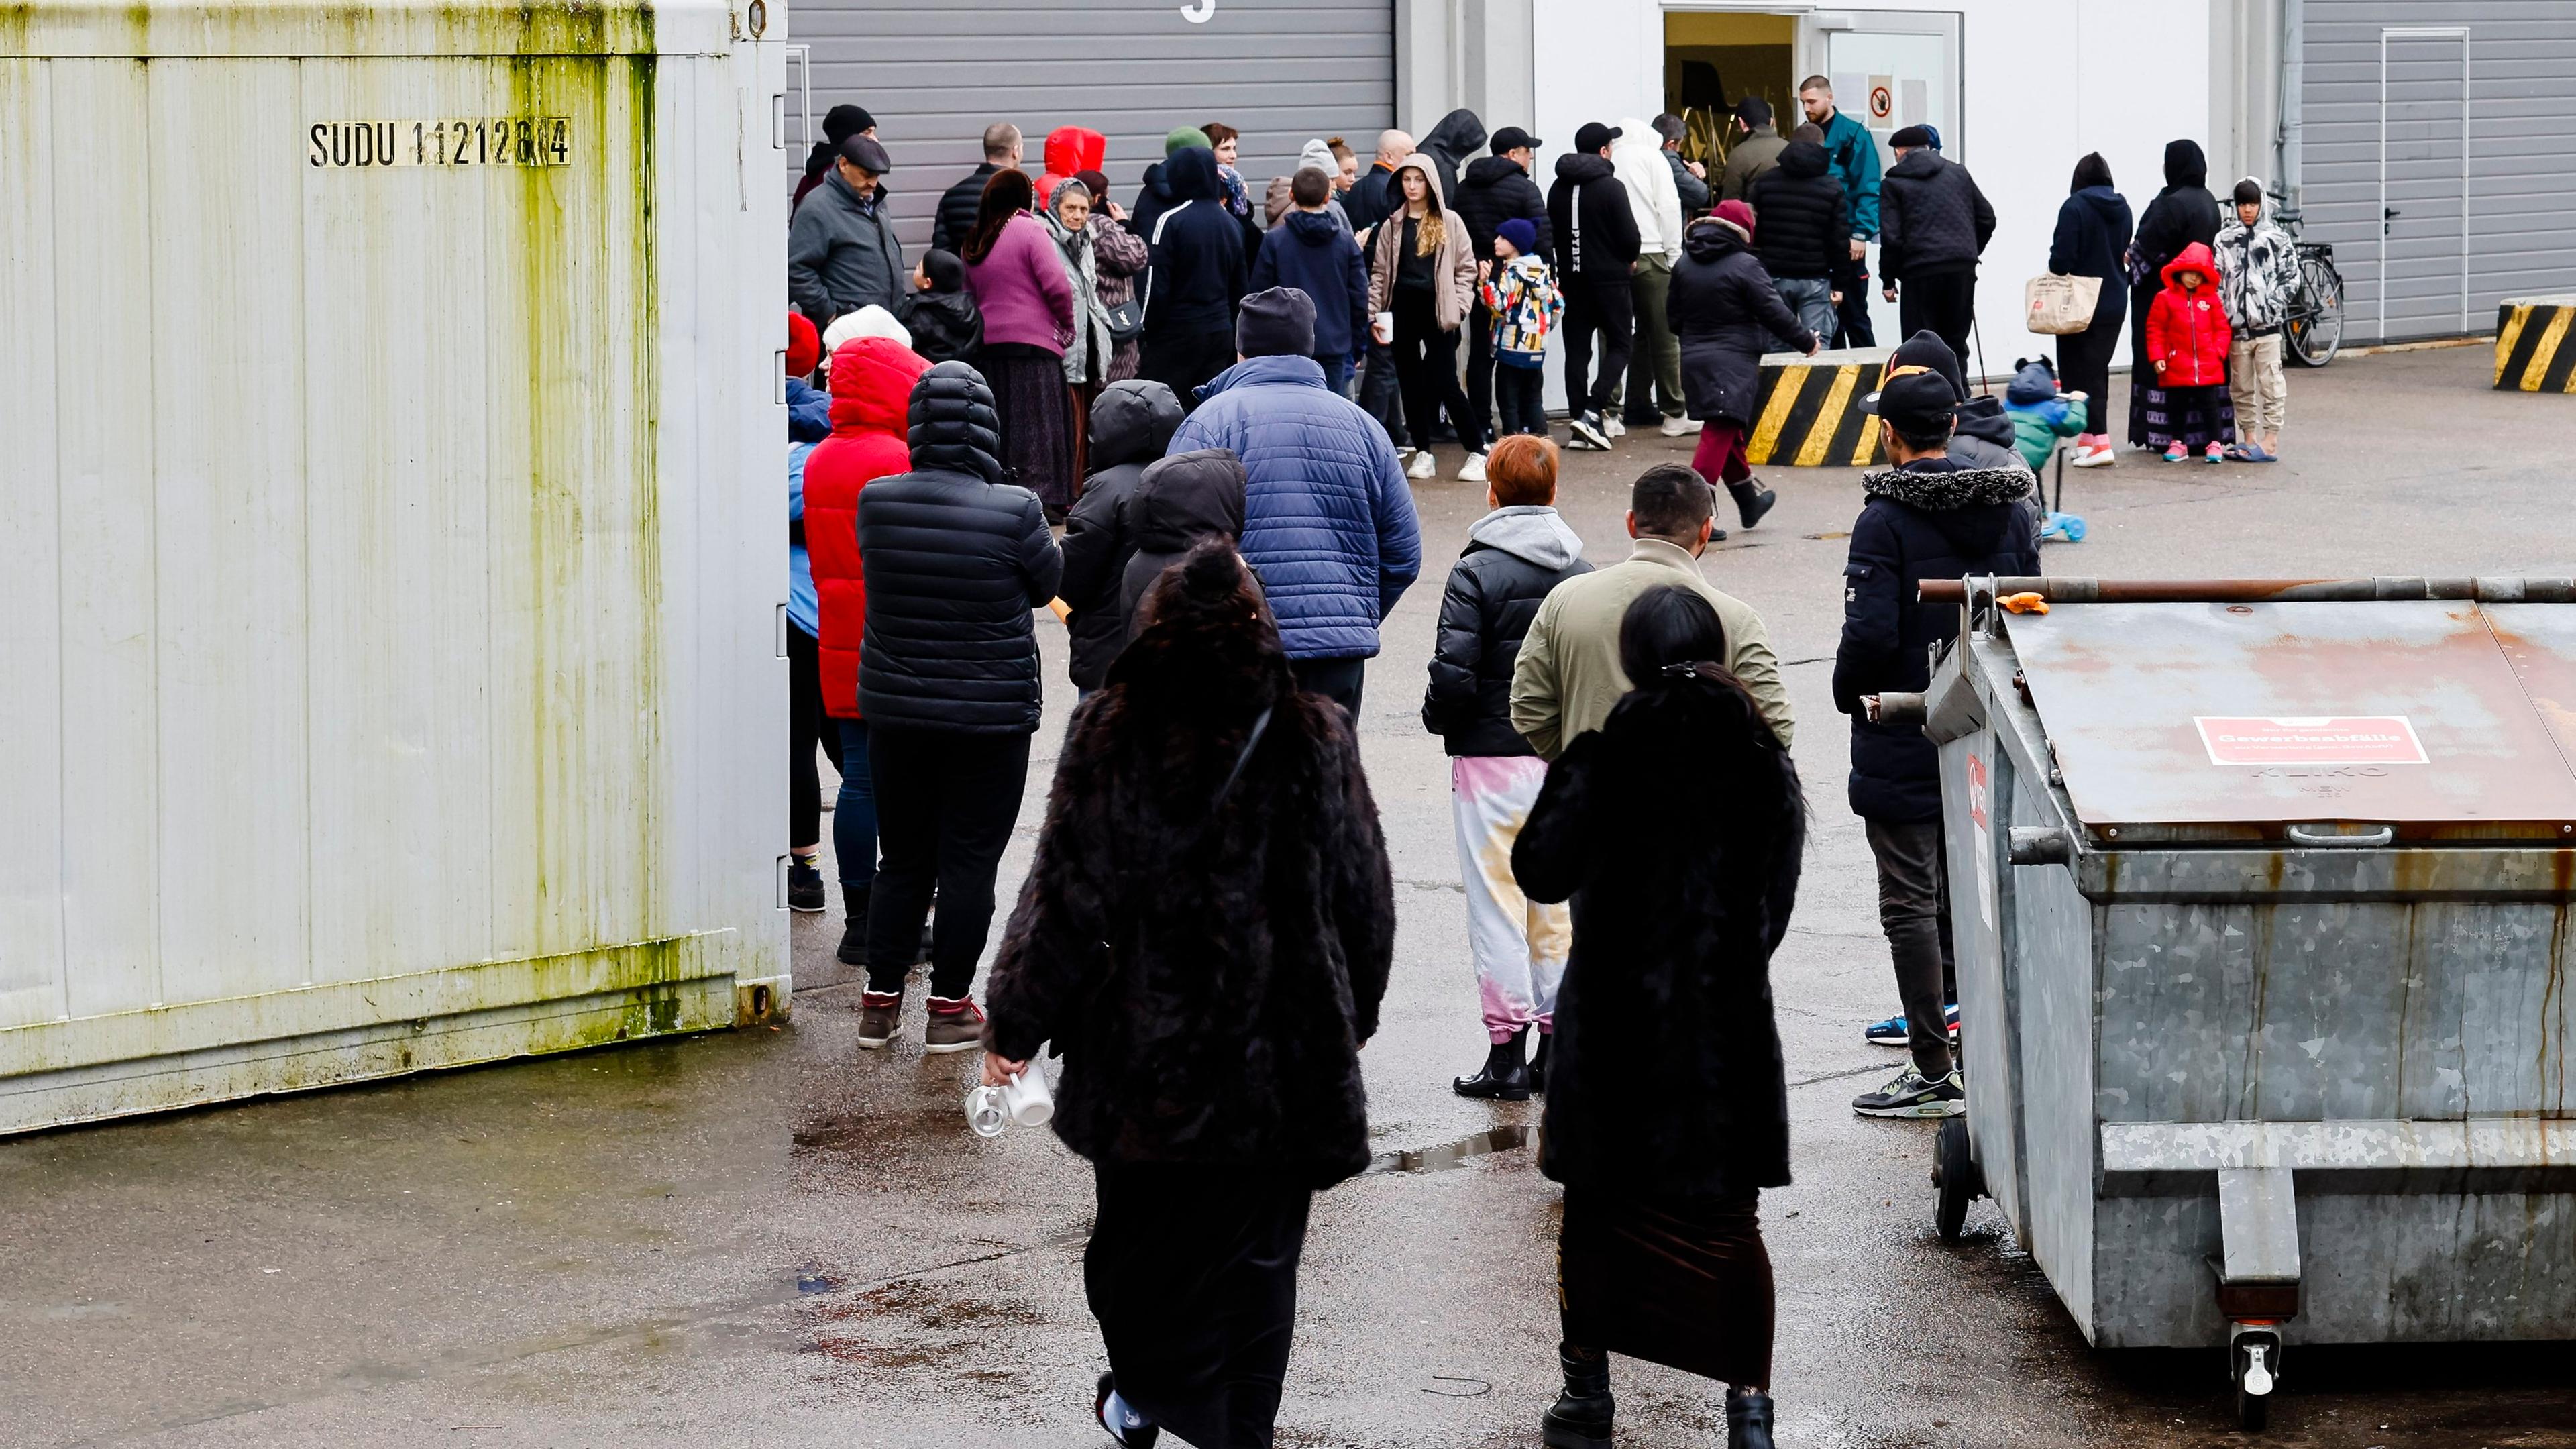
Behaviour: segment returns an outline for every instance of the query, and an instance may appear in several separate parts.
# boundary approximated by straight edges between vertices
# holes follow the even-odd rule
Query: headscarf
[[[1251,211],[1246,184],[1235,166],[1228,164],[1220,164],[1217,169],[1226,194],[1224,200],[1225,207],[1239,217],[1248,217]]]
[[[1076,177],[1061,181],[1049,196],[1039,218],[1054,239],[1064,259],[1073,293],[1072,339],[1063,356],[1065,380],[1076,385],[1095,380],[1094,371],[1105,371],[1109,351],[1107,310],[1099,298],[1095,251],[1088,229],[1076,232],[1061,221],[1059,205],[1072,189],[1090,190]],[[1100,364],[1096,369],[1091,361],[1092,342],[1100,341]]]

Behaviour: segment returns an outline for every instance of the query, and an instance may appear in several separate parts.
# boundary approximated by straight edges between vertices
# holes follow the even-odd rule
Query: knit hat
[[[875,128],[876,122],[869,112],[857,105],[844,103],[830,108],[823,122],[823,130],[827,139],[836,146],[850,137]]]
[[[1211,143],[1204,130],[1191,126],[1182,126],[1170,130],[1164,139],[1164,155],[1168,157],[1184,149],[1193,148],[1212,149]]]
[[[821,343],[816,330],[810,320],[801,313],[791,310],[788,314],[789,337],[784,364],[785,375],[800,378],[810,375],[821,360]]]
[[[2006,390],[2005,399],[2009,405],[2032,406],[2050,401],[2058,396],[2057,382],[2046,357],[2016,363],[2017,369]]]
[[[1933,145],[1931,133],[1921,124],[1900,129],[1891,136],[1888,143],[1891,148],[1927,148]]]
[[[1756,127],[1771,124],[1773,119],[1772,109],[1767,101],[1757,96],[1747,96],[1738,103],[1734,110],[1734,115],[1748,127]]]
[[[1314,303],[1305,291],[1292,287],[1279,287],[1248,295],[1241,301],[1236,330],[1236,350],[1246,358],[1277,355],[1308,356],[1314,352]]]
[[[1753,238],[1755,223],[1755,215],[1748,203],[1740,199],[1730,199],[1721,202],[1712,213],[1713,218],[1718,222],[1729,226],[1738,231],[1749,244]]]
[[[1531,220],[1523,217],[1513,217],[1502,222],[1497,228],[1497,238],[1510,242],[1517,253],[1530,256],[1536,249],[1537,240],[1535,223]]]
[[[1301,149],[1297,164],[1291,171],[1312,168],[1323,171],[1328,177],[1338,176],[1340,163],[1327,142],[1319,138],[1308,140]]]
[[[825,351],[836,354],[844,342],[865,337],[889,338],[908,348],[912,345],[910,331],[883,306],[869,304],[852,312],[841,314],[824,333],[822,341]]]

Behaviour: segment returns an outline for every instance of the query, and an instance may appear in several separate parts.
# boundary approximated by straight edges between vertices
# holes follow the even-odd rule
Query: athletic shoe
[[[2205,461],[2210,464],[2220,464],[2227,461],[2226,450],[2222,445],[2216,442],[2208,443],[2205,453]]]
[[[1695,434],[1701,431],[1703,426],[1702,420],[1676,416],[1664,418],[1659,429],[1662,435],[1669,438],[1676,438]]]
[[[2116,465],[2116,450],[2106,444],[2096,447],[2077,451],[2071,459],[2071,466],[2078,468],[2090,468]]]
[[[2172,442],[2162,456],[2164,461],[2170,462],[2182,462],[2187,460],[2188,454],[2184,445],[2180,440]]]
[[[1613,414],[1602,421],[1602,427],[1608,437],[1614,439],[1624,436],[1627,431],[1623,419]]]
[[[1906,1017],[1901,1014],[1869,1025],[1864,1031],[1864,1040],[1870,1044],[1902,1048],[1910,1044],[1910,1034]],[[1948,1003],[1945,1010],[1947,1029],[1955,1049],[1959,1030],[1959,1009],[1957,1003]]]
[[[1159,1428],[1147,1421],[1117,1396],[1112,1375],[1103,1373],[1098,1380],[1095,1401],[1095,1419],[1115,1443],[1133,1449],[1153,1449],[1159,1439]]]
[[[984,1014],[971,998],[944,998],[933,996],[928,999],[928,1020],[925,1036],[925,1054],[936,1055],[963,1051],[980,1045]]]
[[[1486,462],[1488,457],[1482,450],[1468,454],[1457,475],[1458,481],[1473,482],[1487,482]]]
[[[1884,1118],[1927,1119],[1953,1116],[1964,1112],[1964,1089],[1962,1077],[1956,1067],[1941,1081],[1928,1081],[1911,1065],[1880,1090],[1855,1097],[1852,1105],[1857,1114]]]
[[[1610,436],[1606,431],[1598,414],[1588,412],[1569,418],[1569,448],[1580,450],[1605,451],[1610,450]]]
[[[826,906],[825,884],[819,870],[812,862],[812,857],[792,857],[788,879],[788,906],[793,911],[809,913],[822,912]]]
[[[888,1045],[896,1031],[901,1009],[902,991],[886,992],[863,991],[858,1043],[862,1049],[877,1050]]]
[[[1433,454],[1427,450],[1417,450],[1413,456],[1406,470],[1408,478],[1415,480],[1428,480],[1437,476],[1437,462]]]

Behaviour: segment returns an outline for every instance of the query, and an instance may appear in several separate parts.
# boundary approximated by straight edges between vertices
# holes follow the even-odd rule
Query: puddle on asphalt
[[[1449,1143],[1423,1149],[1375,1153],[1364,1175],[1437,1172],[1461,1167],[1471,1159],[1497,1152],[1519,1149],[1529,1143],[1530,1129],[1525,1126],[1506,1124]]]

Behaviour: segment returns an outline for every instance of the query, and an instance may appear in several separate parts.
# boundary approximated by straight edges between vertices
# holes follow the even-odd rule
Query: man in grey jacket
[[[903,294],[907,268],[881,179],[891,168],[884,146],[869,135],[854,135],[843,143],[832,174],[808,196],[791,223],[788,251],[790,302],[824,332],[838,316],[874,303],[891,311]]]
[[[1682,117],[1669,113],[1656,115],[1650,125],[1660,139],[1664,157],[1672,172],[1685,220],[1709,210],[1715,200],[1706,179],[1706,168],[1700,163],[1684,159],[1682,148],[1687,136],[1687,123]]]

